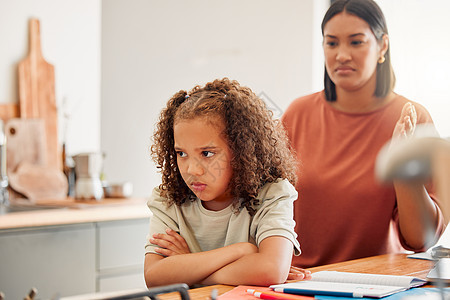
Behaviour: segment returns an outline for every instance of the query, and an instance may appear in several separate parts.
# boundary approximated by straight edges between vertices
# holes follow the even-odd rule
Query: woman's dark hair
[[[285,130],[280,121],[273,119],[272,113],[266,106],[263,100],[254,94],[249,88],[242,86],[236,81],[223,78],[208,83],[204,86],[196,86],[189,92],[179,91],[168,102],[166,108],[162,110],[153,138],[153,144],[151,148],[153,159],[162,174],[162,183],[159,187],[161,195],[166,198],[169,205],[175,204],[180,205],[187,201],[196,199],[195,195],[183,180],[177,165],[177,158],[174,146],[174,124],[182,120],[189,120],[197,118],[204,118],[212,123],[221,122],[225,125],[222,133],[228,144],[232,153],[231,165],[233,174],[229,186],[232,196],[236,200],[241,199],[240,208],[246,207],[250,214],[254,213],[255,206],[260,204],[256,198],[259,191],[266,183],[273,182],[280,178],[287,179],[294,185],[296,181],[296,161],[291,151]]]
[[[370,27],[377,41],[381,42],[384,35],[389,33],[388,31],[384,15],[379,6],[372,0],[336,0],[330,6],[323,19],[321,27],[323,36],[324,32],[324,28],[327,22],[336,15],[343,12],[357,16],[366,22]],[[377,97],[382,98],[392,91],[395,85],[395,77],[391,63],[390,54],[390,48],[388,44],[388,48],[385,54],[385,63],[377,64],[376,75],[376,88],[374,94]],[[325,67],[324,78],[324,86],[326,99],[329,101],[336,101],[337,98],[335,85],[330,78]]]

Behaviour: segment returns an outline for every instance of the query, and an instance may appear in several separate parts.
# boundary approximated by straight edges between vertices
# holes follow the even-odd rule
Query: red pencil
[[[275,300],[286,299],[290,300],[293,299],[293,298],[287,295],[279,294],[278,293],[262,292],[251,289],[247,289],[247,293],[252,294],[256,297],[262,299]]]

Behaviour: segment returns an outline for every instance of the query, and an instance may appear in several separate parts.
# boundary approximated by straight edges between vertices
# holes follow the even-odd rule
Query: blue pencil
[[[275,288],[274,291],[292,294],[305,295],[319,295],[332,296],[349,297],[358,298],[362,298],[363,296],[348,292],[327,291],[315,290],[306,290],[298,288],[284,288],[278,287],[280,288]]]

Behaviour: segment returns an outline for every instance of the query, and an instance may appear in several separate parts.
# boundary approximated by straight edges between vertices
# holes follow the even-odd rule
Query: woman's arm
[[[396,181],[394,185],[397,201],[400,231],[407,244],[414,249],[421,249],[435,237],[438,226],[439,211],[440,209],[430,197],[426,189],[422,183],[418,182],[400,182]],[[417,115],[414,106],[410,103],[406,103],[403,108],[401,115],[394,130],[393,137],[397,137],[401,136],[407,138],[412,135],[416,127],[417,119]]]
[[[240,258],[249,254],[257,252],[257,247],[249,243],[238,243],[209,251],[194,253],[176,254],[175,251],[167,257],[153,253],[149,253],[145,256],[144,271],[145,280],[148,287],[164,285],[175,283],[185,283],[189,285],[199,283],[214,272]],[[160,248],[162,253],[168,248]]]
[[[394,185],[397,197],[397,201],[400,231],[408,246],[412,247],[414,249],[421,249],[425,247],[427,243],[432,243],[436,235],[436,231],[438,227],[438,212],[439,208],[429,196],[424,186],[418,183],[412,183],[396,182]]]
[[[284,283],[288,276],[291,264],[293,250],[293,246],[291,241],[284,237],[278,236],[272,236],[266,238],[260,243],[258,252],[246,255],[223,267],[212,274],[201,283],[205,284],[254,285],[267,286],[273,284]],[[307,277],[306,272],[304,277]]]

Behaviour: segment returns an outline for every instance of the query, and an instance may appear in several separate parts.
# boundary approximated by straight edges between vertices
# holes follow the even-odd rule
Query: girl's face
[[[362,19],[354,15],[343,12],[331,18],[324,26],[324,46],[325,63],[326,69],[330,78],[335,84],[337,89],[343,89],[349,91],[354,91],[368,85],[372,85],[375,90],[376,80],[376,70],[378,59],[387,51],[387,35],[384,36],[382,45],[379,44],[369,25]]]
[[[233,201],[229,193],[229,184],[232,174],[232,169],[231,164],[232,154],[227,142],[221,134],[224,129],[224,124],[220,121],[212,123],[207,119],[202,117],[192,119],[176,121],[174,125],[174,138],[175,150],[177,154],[177,164],[183,179],[188,186],[193,192],[202,202],[204,207],[210,210],[220,210],[230,205]]]

